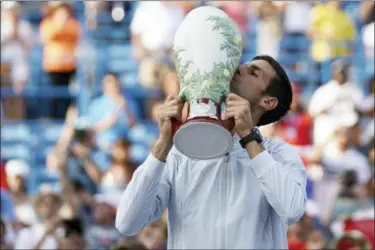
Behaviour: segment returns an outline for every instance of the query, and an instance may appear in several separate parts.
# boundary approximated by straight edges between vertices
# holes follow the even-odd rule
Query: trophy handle
[[[173,136],[179,128],[186,122],[180,121],[174,118],[171,119],[172,125],[172,130]],[[187,115],[189,114],[190,110],[190,105],[187,105]],[[182,115],[182,119],[187,119],[187,117],[183,117],[184,113]],[[182,112],[184,112],[184,108],[183,107]]]
[[[219,118],[221,122],[222,122],[224,126],[232,135],[233,136],[235,132],[236,131],[233,131],[235,124],[234,118],[231,118],[223,121],[220,116]],[[226,101],[227,95],[224,95],[222,100],[222,104],[224,104],[226,109]],[[225,112],[225,108],[223,111]]]

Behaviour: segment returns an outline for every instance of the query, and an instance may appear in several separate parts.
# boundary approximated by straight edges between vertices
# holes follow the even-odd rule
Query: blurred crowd
[[[167,237],[167,210],[161,219],[146,227],[136,236],[124,239],[113,225],[119,198],[140,163],[132,158],[129,130],[144,121],[155,122],[155,111],[167,95],[179,93],[178,77],[170,59],[174,33],[187,13],[195,7],[205,4],[220,7],[236,22],[243,36],[244,49],[259,54],[268,54],[276,58],[298,55],[304,48],[303,44],[281,52],[282,38],[286,35],[298,38],[305,37],[311,41],[306,49],[308,58],[319,73],[328,62],[329,68],[329,82],[318,77],[310,82],[295,82],[293,86],[294,98],[290,111],[280,122],[260,128],[264,136],[283,139],[297,148],[306,166],[309,182],[306,212],[301,221],[288,228],[289,249],[374,249],[374,162],[375,158],[374,135],[374,108],[375,86],[373,71],[359,82],[353,82],[353,66],[357,51],[353,49],[356,41],[361,41],[364,51],[363,68],[374,64],[374,1],[359,2],[354,16],[346,10],[343,2],[335,1],[314,3],[303,1],[254,2],[210,1],[154,1],[134,3],[126,2],[85,1],[82,20],[75,15],[72,4],[57,1],[32,3],[32,7],[40,9],[40,21],[37,27],[21,17],[25,2],[3,1],[1,12],[1,88],[12,88],[13,96],[1,99],[2,113],[8,119],[28,119],[27,83],[33,66],[28,59],[36,43],[41,43],[43,51],[42,68],[52,86],[66,88],[77,80],[79,44],[85,38],[86,30],[98,29],[97,16],[104,12],[111,12],[113,20],[123,19],[135,7],[133,16],[129,24],[130,32],[131,55],[138,66],[137,83],[146,89],[158,89],[162,95],[147,98],[142,105],[143,121],[137,118],[124,92],[119,74],[107,71],[101,80],[101,93],[91,100],[83,116],[73,97],[53,96],[51,100],[51,115],[42,119],[63,119],[64,123],[59,140],[45,158],[45,167],[58,175],[60,188],[58,192],[48,185],[41,185],[37,195],[28,193],[27,182],[33,167],[29,163],[18,159],[2,160],[1,199],[1,249],[165,249]],[[290,67],[292,71],[298,71],[301,65],[294,63]],[[249,39],[248,32],[255,34],[255,43]]]

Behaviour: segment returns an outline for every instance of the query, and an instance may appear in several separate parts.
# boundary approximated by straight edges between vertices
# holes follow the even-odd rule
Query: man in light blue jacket
[[[288,112],[292,99],[292,91],[290,82],[285,72],[276,60],[268,56],[257,56],[252,61],[240,66],[236,72],[231,83],[231,92],[226,101],[226,109],[222,116],[222,120],[235,119],[235,128],[234,145],[230,153],[221,158],[210,160],[191,160],[173,148],[171,118],[181,119],[182,103],[174,97],[168,97],[158,114],[160,130],[159,137],[147,159],[136,171],[132,180],[123,194],[117,211],[116,226],[121,233],[127,236],[135,235],[146,226],[160,217],[166,208],[168,208],[168,249],[287,249],[287,227],[301,218],[304,213],[306,199],[306,174],[302,161],[294,148],[281,140],[263,139],[256,127],[276,122]]]

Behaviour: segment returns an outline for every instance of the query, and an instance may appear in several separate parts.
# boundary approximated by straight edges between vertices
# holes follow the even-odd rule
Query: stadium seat
[[[130,149],[130,156],[136,164],[141,164],[147,157],[149,153],[149,149],[147,146],[140,144],[133,144]]]
[[[120,79],[121,85],[125,87],[127,86],[131,86],[137,84],[138,84],[138,72],[136,71],[133,71],[126,73],[121,76]]]
[[[110,58],[121,58],[130,59],[132,58],[131,49],[131,45],[129,44],[118,45],[116,44],[117,45],[112,45],[108,47],[108,54]]]
[[[7,124],[6,123],[1,125],[1,141],[4,142],[10,141],[13,142],[27,142],[29,139],[31,135],[30,128],[25,124],[15,124],[11,123]]]
[[[137,70],[137,65],[134,61],[125,59],[113,59],[108,62],[108,70],[112,72],[119,73],[123,73]]]
[[[1,147],[1,157],[3,160],[18,159],[29,160],[30,156],[30,150],[28,146],[27,146],[23,143],[12,143],[12,145],[6,145],[2,144]]]
[[[156,139],[156,135],[152,130],[148,129],[149,127],[145,124],[138,124],[129,130],[129,139],[132,143],[146,145],[146,146],[150,146],[154,141]]]

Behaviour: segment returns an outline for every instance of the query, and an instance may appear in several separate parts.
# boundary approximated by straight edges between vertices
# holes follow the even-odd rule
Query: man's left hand
[[[232,118],[234,119],[236,132],[241,138],[251,133],[250,132],[253,127],[253,123],[251,115],[250,103],[245,99],[235,94],[231,93],[227,96],[226,103],[226,109],[222,116],[222,120],[226,120]]]

